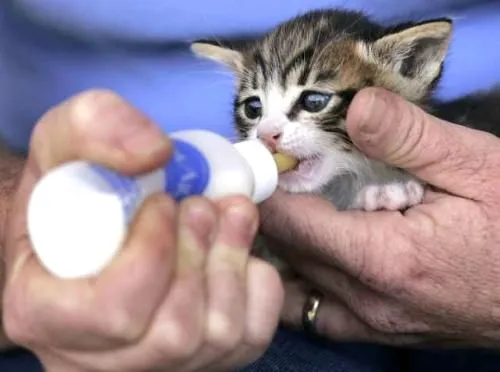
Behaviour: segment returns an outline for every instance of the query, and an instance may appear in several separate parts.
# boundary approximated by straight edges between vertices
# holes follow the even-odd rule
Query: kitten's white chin
[[[331,177],[331,173],[326,172],[326,166],[325,157],[320,155],[301,160],[296,168],[280,175],[279,180],[279,186],[283,189],[291,193],[314,192],[319,192],[321,188]]]

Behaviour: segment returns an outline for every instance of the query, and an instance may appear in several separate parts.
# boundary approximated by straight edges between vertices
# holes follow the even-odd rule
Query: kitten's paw
[[[416,181],[413,180],[405,182],[398,182],[382,185],[370,185],[363,188],[359,193],[355,201],[356,208],[368,211],[383,210],[390,210],[394,211],[404,209],[420,203],[423,199],[424,193],[424,185]]]

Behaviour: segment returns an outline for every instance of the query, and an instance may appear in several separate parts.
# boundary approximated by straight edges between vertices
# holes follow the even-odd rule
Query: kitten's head
[[[356,92],[365,86],[379,86],[396,93],[415,103],[421,103],[428,97],[440,75],[451,32],[451,22],[446,19],[433,20],[416,24],[403,24],[389,28],[378,25],[359,13],[335,10],[310,12],[280,25],[261,39],[247,43],[239,47],[224,46],[210,42],[195,42],[191,49],[198,55],[224,64],[233,71],[237,79],[237,93],[234,105],[234,112],[237,128],[242,138],[261,138],[270,148],[297,157],[300,161],[298,168],[280,176],[280,186],[292,192],[316,192],[337,174],[355,166],[354,162],[361,157],[352,144],[345,130],[344,121],[348,106]]]

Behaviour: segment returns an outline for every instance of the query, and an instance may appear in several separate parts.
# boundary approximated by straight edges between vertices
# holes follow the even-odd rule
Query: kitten
[[[435,19],[417,23],[404,23],[388,27],[378,25],[360,12],[337,10],[314,10],[281,24],[258,40],[245,42],[236,47],[207,41],[194,42],[191,47],[195,54],[223,64],[232,70],[237,80],[237,93],[234,102],[234,115],[237,129],[241,138],[260,138],[270,149],[294,156],[300,161],[297,168],[280,176],[280,187],[290,192],[318,193],[329,200],[340,210],[355,209],[368,210],[401,210],[422,202],[425,184],[405,171],[366,157],[354,146],[345,129],[345,119],[348,107],[357,91],[368,86],[382,87],[399,95],[438,116],[466,124],[468,113],[465,107],[478,106],[470,99],[444,104],[431,100],[432,93],[441,75],[452,31],[452,22],[448,19]],[[475,119],[479,119],[481,110],[475,109]],[[491,128],[486,119],[482,125]]]
[[[352,143],[345,129],[345,118],[349,104],[357,91],[366,86],[379,86],[394,92],[419,105],[426,105],[440,76],[452,29],[451,21],[447,19],[432,20],[415,24],[403,24],[392,27],[382,27],[358,12],[335,10],[315,10],[280,25],[261,39],[243,45],[236,49],[207,42],[195,42],[191,49],[198,55],[225,64],[235,73],[238,83],[238,91],[234,106],[235,121],[241,138],[260,138],[274,151],[278,150],[301,160],[297,168],[280,176],[280,187],[290,192],[318,192],[332,202],[338,209],[391,210],[403,209],[422,201],[424,190],[423,183],[404,171],[367,158]]]

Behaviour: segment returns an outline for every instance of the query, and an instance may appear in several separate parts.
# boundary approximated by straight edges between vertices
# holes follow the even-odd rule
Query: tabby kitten
[[[428,110],[440,111],[440,104],[431,101],[431,94],[440,77],[452,30],[452,22],[448,19],[437,19],[416,23],[406,23],[388,27],[381,26],[359,12],[339,10],[315,10],[297,17],[278,26],[260,39],[234,47],[208,41],[200,41],[192,44],[192,49],[197,55],[222,63],[231,69],[237,79],[237,93],[234,103],[234,118],[241,138],[260,138],[271,150],[291,155],[299,159],[299,165],[295,169],[280,176],[279,185],[288,192],[309,192],[321,194],[341,210],[349,209],[376,210],[381,209],[400,210],[422,202],[425,184],[404,170],[395,168],[366,157],[354,146],[345,129],[345,119],[348,107],[356,92],[367,86],[375,86],[387,89]],[[441,105],[452,120],[453,105]]]

